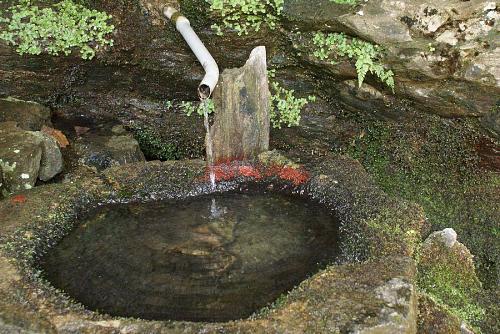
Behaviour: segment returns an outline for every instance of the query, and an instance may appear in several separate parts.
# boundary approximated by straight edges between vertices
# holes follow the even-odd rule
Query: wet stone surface
[[[333,261],[338,250],[337,235],[338,223],[326,208],[294,196],[252,192],[196,197],[189,200],[107,205],[96,210],[89,217],[46,256],[43,265],[48,279],[56,286],[91,309],[117,316],[130,316],[156,320],[223,321],[245,318],[288,291],[322,266]]]

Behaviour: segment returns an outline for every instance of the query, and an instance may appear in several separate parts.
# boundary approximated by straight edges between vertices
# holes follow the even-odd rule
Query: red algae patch
[[[310,176],[308,172],[302,167],[283,166],[278,164],[264,165],[260,164],[256,165],[243,161],[238,161],[234,161],[219,163],[211,167],[207,167],[204,179],[208,180],[211,170],[215,175],[216,181],[226,181],[234,179],[238,177],[245,177],[259,180],[264,177],[277,177],[282,180],[291,182],[297,186],[303,184],[309,180]]]

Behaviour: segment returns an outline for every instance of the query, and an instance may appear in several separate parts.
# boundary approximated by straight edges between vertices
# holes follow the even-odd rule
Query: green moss
[[[452,121],[425,114],[415,114],[407,120],[391,121],[370,121],[347,149],[348,154],[360,161],[377,182],[382,189],[391,195],[399,196],[422,205],[433,231],[451,227],[457,231],[460,241],[466,245],[474,255],[476,268],[485,288],[494,290],[498,277],[498,265],[500,258],[500,246],[498,242],[498,228],[499,214],[498,210],[499,176],[493,172],[482,169],[477,148],[483,136],[474,121],[456,120]],[[462,293],[468,291],[452,284],[456,277],[450,276],[449,272],[430,271],[422,275],[421,282],[428,292],[445,304],[453,308],[455,313],[470,321],[477,320],[483,310],[475,304],[470,295]],[[393,232],[397,232],[397,226],[390,228],[388,232]]]
[[[191,24],[196,31],[202,30],[211,25],[211,21],[208,13],[210,12],[210,4],[203,0],[180,0],[180,11],[189,19]]]
[[[453,227],[477,257],[480,271],[485,281],[490,281],[497,268],[498,258],[489,248],[495,244],[493,237],[499,230],[495,222],[498,215],[494,206],[499,177],[493,173],[480,171],[479,159],[475,146],[479,139],[480,135],[471,124],[459,121],[455,124],[432,116],[421,115],[410,123],[384,122],[376,122],[369,125],[347,150],[348,154],[361,161],[364,166],[374,177],[381,187],[390,194],[399,196],[422,205],[434,230]]]
[[[430,296],[440,305],[446,305],[448,310],[459,318],[474,326],[478,325],[484,317],[486,311],[477,302],[477,297],[480,292],[479,286],[460,276],[456,271],[451,269],[447,266],[443,265],[419,273],[418,283],[420,288]]]
[[[375,216],[364,220],[363,229],[360,233],[363,239],[363,243],[366,244],[369,252],[369,257],[376,258],[397,254],[403,254],[409,256],[413,256],[420,242],[420,229],[423,216],[420,208],[412,203],[406,203],[399,200],[392,201],[391,198],[385,205]]]
[[[329,0],[332,2],[339,4],[341,4],[354,5],[358,3],[358,0]]]
[[[179,158],[178,147],[172,143],[166,142],[153,130],[146,127],[131,127],[135,138],[138,142],[145,156],[149,160],[178,160]]]
[[[273,311],[282,307],[286,304],[287,300],[288,300],[289,294],[283,293],[274,301],[270,304],[262,308],[251,315],[250,318],[254,320],[257,319],[263,318],[269,316]]]

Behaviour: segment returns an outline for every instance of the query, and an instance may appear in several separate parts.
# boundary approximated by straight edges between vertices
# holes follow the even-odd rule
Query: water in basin
[[[197,197],[186,200],[106,205],[95,209],[79,225],[42,259],[41,265],[47,279],[54,285],[90,309],[113,315],[139,317],[144,319],[202,321],[216,322],[244,318],[275,300],[327,263],[334,260],[337,252],[337,222],[329,211],[318,205],[295,196],[273,193],[230,193],[214,196]]]

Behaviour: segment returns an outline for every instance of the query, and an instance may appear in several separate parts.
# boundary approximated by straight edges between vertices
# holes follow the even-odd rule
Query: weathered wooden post
[[[249,58],[244,66],[240,68],[224,70],[218,86],[214,92],[215,114],[215,120],[211,129],[213,141],[214,163],[231,160],[250,160],[256,158],[258,154],[268,150],[269,146],[269,136],[270,122],[269,117],[270,95],[267,73],[266,50],[264,46],[259,46],[252,50]]]

